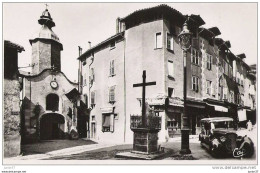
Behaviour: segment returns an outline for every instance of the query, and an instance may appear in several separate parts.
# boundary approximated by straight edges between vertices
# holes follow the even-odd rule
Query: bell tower
[[[60,53],[63,49],[63,47],[59,40],[58,36],[52,31],[52,27],[56,26],[48,10],[46,4],[46,8],[43,12],[38,21],[38,22],[41,26],[40,30],[34,35],[33,39],[29,40],[32,47],[32,74],[38,74],[42,72],[45,69],[55,68],[55,69],[60,71],[61,70],[61,66]]]

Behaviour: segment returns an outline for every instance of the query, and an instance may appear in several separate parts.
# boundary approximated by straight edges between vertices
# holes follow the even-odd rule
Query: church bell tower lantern
[[[63,47],[57,35],[52,31],[52,27],[56,26],[48,10],[46,4],[46,8],[43,12],[38,21],[38,22],[41,26],[40,30],[34,35],[33,39],[29,40],[32,47],[32,74],[37,74],[41,73],[44,69],[48,69],[53,68],[56,70],[60,71],[61,69],[61,64],[60,53],[63,49]]]

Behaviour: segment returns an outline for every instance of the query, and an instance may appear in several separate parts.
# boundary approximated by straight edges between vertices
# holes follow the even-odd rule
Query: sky
[[[58,36],[63,46],[63,50],[61,53],[61,69],[71,81],[77,81],[78,60],[77,62],[78,52],[78,46],[82,47],[84,53],[88,48],[88,41],[91,41],[92,47],[116,33],[116,17],[122,18],[137,10],[149,7],[157,6],[162,3],[48,3],[48,9],[56,25],[52,29]],[[220,30],[222,34],[218,37],[231,41],[231,51],[236,55],[242,53],[246,54],[245,62],[250,65],[257,63],[257,3],[165,3],[184,14],[193,14],[200,15],[206,23],[203,27],[207,28],[217,26]],[[19,53],[19,67],[28,66],[31,62],[31,46],[28,40],[33,38],[34,33],[38,32],[41,26],[37,22],[45,8],[45,3],[3,3],[3,39],[19,44],[25,48],[25,52]],[[31,68],[25,68],[26,72]]]

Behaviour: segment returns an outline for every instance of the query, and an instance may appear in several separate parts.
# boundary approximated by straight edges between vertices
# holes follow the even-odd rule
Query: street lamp
[[[181,148],[180,153],[183,154],[190,154],[191,152],[189,146],[189,131],[190,133],[189,124],[189,119],[187,115],[186,106],[187,87],[187,74],[186,67],[187,51],[190,49],[191,45],[191,38],[192,34],[188,29],[188,27],[187,22],[189,18],[188,18],[183,25],[183,29],[181,33],[178,36],[179,41],[181,45],[181,47],[183,51],[183,74],[184,78],[183,85],[183,96],[184,108],[183,115],[182,119],[183,123],[181,131]]]

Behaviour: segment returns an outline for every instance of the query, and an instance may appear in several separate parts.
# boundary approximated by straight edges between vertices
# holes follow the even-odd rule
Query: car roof
[[[201,119],[201,122],[216,122],[229,121],[233,121],[233,118],[227,117],[214,117],[212,118],[205,118]]]

